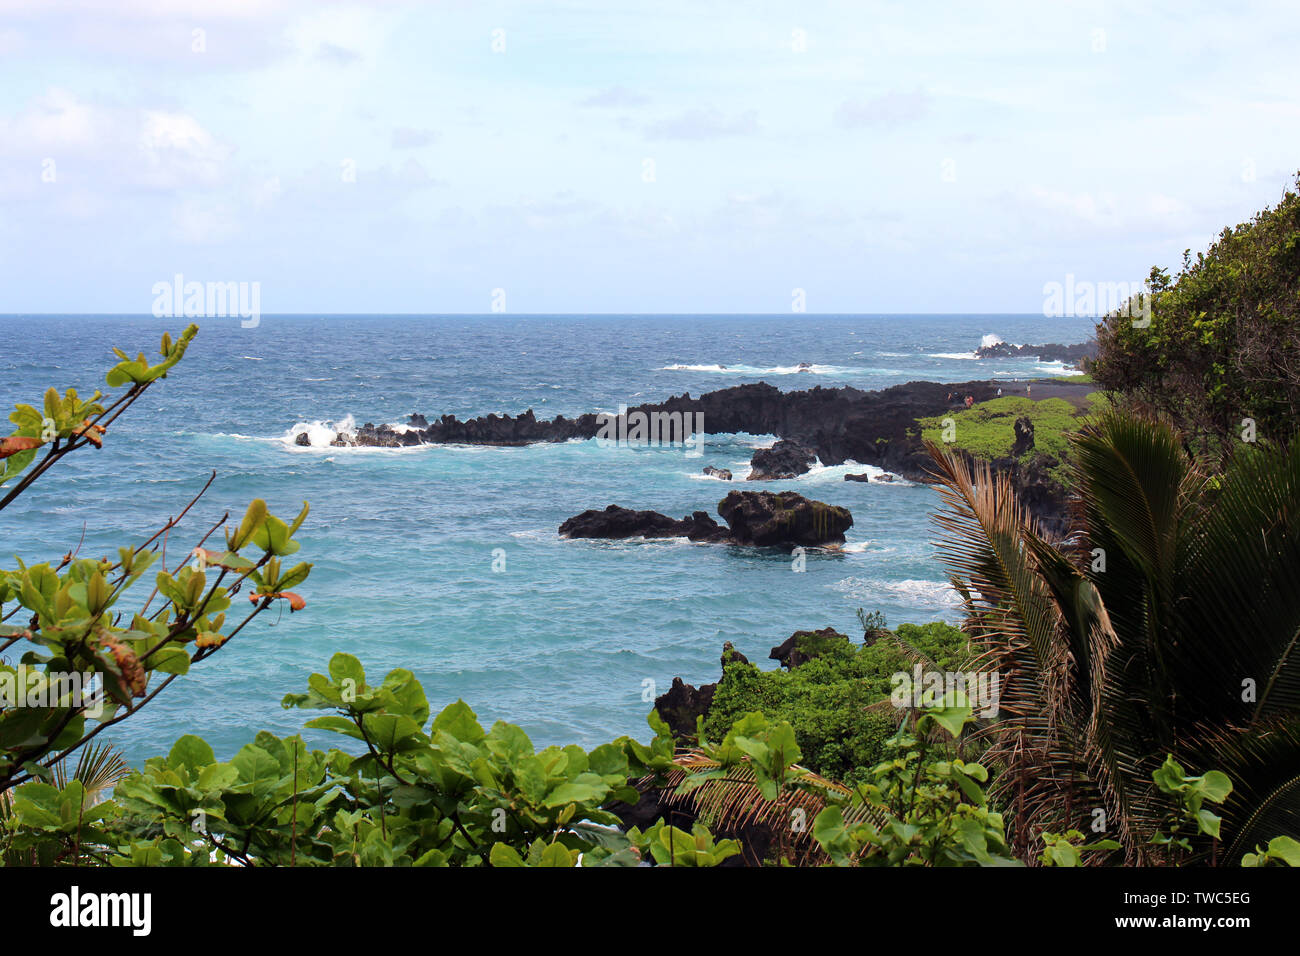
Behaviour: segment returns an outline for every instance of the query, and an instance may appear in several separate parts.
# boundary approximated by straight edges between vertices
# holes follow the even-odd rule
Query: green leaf
[[[168,764],[173,767],[188,766],[193,770],[197,771],[215,762],[215,754],[210,745],[200,737],[193,735],[184,735],[177,740],[168,755]]]

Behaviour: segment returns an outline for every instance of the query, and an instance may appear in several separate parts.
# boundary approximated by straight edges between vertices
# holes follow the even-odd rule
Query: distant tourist
[[[973,408],[974,401],[973,396],[968,394],[965,399],[965,405],[967,409]]]

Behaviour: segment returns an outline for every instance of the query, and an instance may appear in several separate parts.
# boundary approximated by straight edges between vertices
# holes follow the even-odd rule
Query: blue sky
[[[1038,312],[1049,281],[1133,282],[1279,198],[1300,167],[1300,10],[1288,3],[994,3],[972,4],[765,2],[398,2],[0,0],[0,312],[150,311],[153,285],[180,272],[187,280],[260,282],[262,312],[488,312],[499,288],[509,312],[786,312],[801,288],[810,312]]]

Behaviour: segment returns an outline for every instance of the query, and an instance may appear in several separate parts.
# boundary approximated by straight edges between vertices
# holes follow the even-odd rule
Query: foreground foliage
[[[846,639],[819,640],[817,633],[803,635],[805,642],[816,642],[816,648],[800,643],[800,654],[810,659],[788,670],[763,671],[750,663],[728,663],[714,694],[703,730],[710,739],[722,739],[735,722],[748,713],[759,711],[770,720],[790,722],[801,752],[803,765],[821,775],[840,782],[853,783],[863,778],[882,759],[885,745],[898,727],[899,713],[888,705],[894,673],[909,671],[919,661],[929,670],[948,671],[965,669],[971,655],[969,638],[958,629],[939,621],[923,625],[902,624],[893,632],[877,632],[871,644],[856,646]]]
[[[299,549],[293,537],[307,515],[307,505],[291,523],[269,514],[264,501],[254,501],[237,528],[224,530],[224,547],[207,550],[209,539],[226,524],[225,516],[213,524],[179,566],[168,570],[159,560],[169,537],[206,488],[143,543],[120,547],[115,557],[81,557],[74,548],[57,562],[28,564],[18,559],[15,569],[0,568],[0,733],[0,794],[29,780],[57,780],[61,765],[104,731],[139,711],[194,665],[215,655],[256,616],[280,599],[299,609],[304,601],[290,590],[308,577],[312,565],[303,562],[284,569],[280,561]],[[114,350],[121,361],[106,374],[107,385],[126,389],[106,405],[101,391],[84,398],[75,389],[46,391],[42,408],[20,403],[9,417],[17,430],[0,441],[0,512],[69,454],[104,447],[111,425],[140,397],[179,363],[198,329],[191,324],[177,340],[163,334],[157,363]],[[152,569],[151,590],[142,601],[128,607],[129,592]],[[241,590],[247,595],[246,613],[227,614]]]
[[[968,614],[966,627],[985,666],[1003,674],[1002,718],[981,732],[991,745],[985,760],[999,769],[993,795],[1009,810],[1012,846],[1023,859],[1037,853],[1040,831],[1098,830],[1117,839],[1127,863],[1153,863],[1169,855],[1155,839],[1163,830],[1170,798],[1152,777],[1168,753],[1189,766],[1221,769],[1235,784],[1222,806],[1222,826],[1178,837],[1179,862],[1235,861],[1274,835],[1300,836],[1300,590],[1300,442],[1290,450],[1263,444],[1239,451],[1221,477],[1200,473],[1169,424],[1111,411],[1084,429],[1076,443],[1076,481],[1080,497],[1076,532],[1064,549],[1049,544],[1027,518],[1004,478],[931,447],[947,509],[937,516],[944,535],[939,546]]]

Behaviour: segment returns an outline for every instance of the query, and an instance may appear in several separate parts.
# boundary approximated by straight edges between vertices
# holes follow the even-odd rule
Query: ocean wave
[[[764,368],[742,364],[738,365],[704,364],[674,364],[661,367],[661,371],[686,371],[723,374],[750,375],[790,375],[804,373],[818,375],[836,375],[865,374],[866,369],[807,363],[802,363],[797,365],[768,367]]]
[[[830,587],[849,597],[866,602],[882,600],[894,600],[907,604],[918,604],[935,605],[946,608],[952,608],[960,605],[960,597],[947,581],[916,579],[891,580],[875,578],[849,577],[838,582]]]
[[[297,445],[296,441],[299,434],[306,433],[312,448],[322,448],[331,447],[331,442],[341,435],[348,439],[355,437],[356,423],[352,414],[339,421],[319,420],[310,422],[300,421],[287,430],[278,440],[291,448],[308,447]]]

